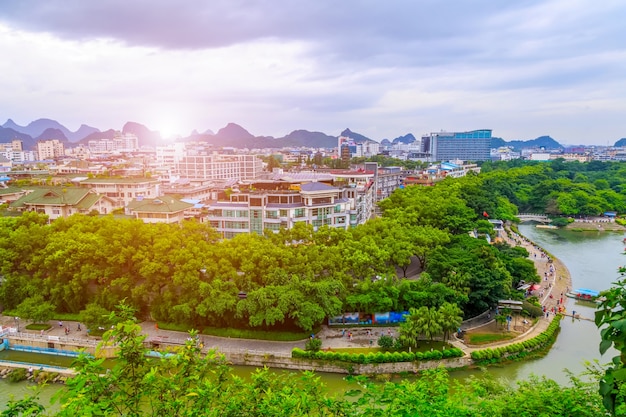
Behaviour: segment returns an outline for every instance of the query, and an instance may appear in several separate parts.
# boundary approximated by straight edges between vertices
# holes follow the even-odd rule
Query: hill
[[[26,150],[31,150],[36,145],[36,141],[29,135],[22,133],[11,128],[0,127],[0,142],[4,143],[8,143],[15,139],[19,139],[23,141],[23,148]]]
[[[614,147],[625,147],[626,145],[626,138],[622,138],[615,142]]]
[[[547,150],[563,149],[562,145],[549,136],[541,136],[531,140],[514,140],[509,142],[505,141],[501,138],[496,137],[492,138],[491,145],[492,148],[496,148],[506,146],[514,147],[513,148],[518,151],[524,148],[544,148]]]
[[[31,122],[26,126],[21,126],[15,123],[12,119],[8,119],[2,126],[4,128],[9,128],[21,133],[28,135],[32,138],[40,137],[47,129],[55,129],[63,133],[64,137],[71,142],[78,142],[86,136],[94,132],[98,132],[98,129],[82,124],[76,132],[71,131],[55,120],[42,118]]]

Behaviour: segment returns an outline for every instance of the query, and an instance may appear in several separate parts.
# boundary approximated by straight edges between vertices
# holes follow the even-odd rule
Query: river
[[[566,230],[546,229],[536,229],[533,224],[522,224],[519,228],[521,233],[560,259],[568,268],[572,276],[573,288],[583,287],[600,291],[609,288],[618,277],[617,268],[624,263],[623,250],[624,233],[606,232],[575,232]],[[609,362],[611,354],[599,355],[598,346],[600,341],[599,332],[592,321],[566,318],[561,322],[561,329],[556,342],[545,357],[534,360],[510,364],[503,367],[488,367],[488,373],[513,381],[528,378],[531,374],[544,375],[563,384],[569,383],[565,368],[577,375],[585,370],[585,361],[592,361],[596,359],[603,363]],[[19,398],[27,391],[28,383],[12,384],[0,379],[0,399],[8,399],[11,393]],[[594,319],[594,305],[568,300],[568,311],[576,310],[582,317]],[[329,374],[320,375],[331,391],[345,389],[345,383],[341,375]],[[464,370],[451,373],[453,379],[463,379],[470,375],[477,375],[481,372]],[[59,388],[56,386],[45,387],[42,397],[44,403]],[[251,372],[247,367],[236,367],[235,372],[241,376]],[[0,409],[5,405],[3,400]]]

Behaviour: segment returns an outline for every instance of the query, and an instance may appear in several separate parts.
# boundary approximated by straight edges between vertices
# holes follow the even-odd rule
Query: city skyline
[[[441,130],[464,131],[487,128],[506,140],[529,140],[546,134],[563,144],[611,144],[626,135],[622,119],[626,104],[626,83],[622,77],[626,64],[626,50],[621,39],[621,16],[625,15],[626,5],[618,1],[524,1],[511,4],[488,1],[440,3],[427,1],[342,3],[319,1],[314,3],[213,1],[205,5],[161,1],[109,2],[33,1],[0,4],[0,50],[7,59],[1,62],[0,122],[10,118],[21,126],[39,118],[52,118],[74,131],[83,123],[102,129],[121,128],[126,121],[136,121],[166,135],[218,129],[233,121],[254,134],[279,137],[299,128],[337,136],[346,127],[378,141],[412,133],[416,136]]]

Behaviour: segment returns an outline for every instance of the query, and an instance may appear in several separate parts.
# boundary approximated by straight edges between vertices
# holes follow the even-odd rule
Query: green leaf
[[[626,368],[622,368],[612,372],[614,379],[621,381],[626,381]]]
[[[617,329],[621,331],[626,331],[626,319],[622,319],[611,323],[610,326]]]
[[[613,342],[609,340],[602,340],[599,347],[600,354],[602,355],[611,347]]]

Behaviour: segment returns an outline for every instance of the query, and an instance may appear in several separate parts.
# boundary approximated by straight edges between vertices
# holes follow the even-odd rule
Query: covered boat
[[[571,292],[566,294],[568,297],[583,300],[593,301],[598,298],[599,294],[599,292],[597,291],[584,288],[578,288],[580,289],[576,289]]]

